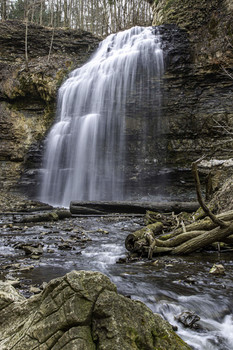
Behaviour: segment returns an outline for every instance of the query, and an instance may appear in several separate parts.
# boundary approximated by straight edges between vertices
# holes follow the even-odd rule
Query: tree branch
[[[228,225],[223,221],[217,218],[211,211],[207,206],[204,201],[202,197],[201,190],[201,186],[197,168],[197,164],[206,157],[204,157],[203,155],[203,157],[192,163],[192,171],[194,178],[197,196],[198,201],[200,205],[203,210],[210,218],[213,222],[214,223],[222,228],[226,228]]]

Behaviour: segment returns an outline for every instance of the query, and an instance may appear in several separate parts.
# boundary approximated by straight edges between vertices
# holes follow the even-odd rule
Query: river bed
[[[18,280],[17,288],[27,297],[31,295],[31,286],[38,287],[43,283],[62,275],[74,269],[79,270],[92,270],[99,271],[109,276],[116,285],[120,293],[142,301],[155,312],[159,313],[173,325],[178,327],[177,333],[195,350],[233,350],[233,329],[232,308],[233,282],[232,253],[225,253],[197,254],[186,257],[159,257],[149,261],[145,259],[139,259],[129,263],[124,260],[127,254],[124,245],[124,240],[129,233],[135,231],[144,225],[143,216],[123,216],[116,215],[101,217],[75,217],[52,223],[20,224],[15,222],[21,215],[1,215],[0,220],[1,229],[0,244],[0,255],[1,279]],[[198,330],[186,328],[174,318],[185,310],[196,313],[200,318]],[[27,244],[39,247],[43,250],[39,256],[26,255],[22,246]],[[209,271],[214,263],[220,263],[224,265],[226,273],[218,276],[210,275]]]

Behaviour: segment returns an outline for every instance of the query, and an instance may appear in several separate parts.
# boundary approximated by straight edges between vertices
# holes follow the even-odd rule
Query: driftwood
[[[198,207],[198,203],[194,202],[152,202],[148,203],[148,202],[143,203],[127,202],[106,202],[102,201],[98,202],[80,202],[72,201],[70,204],[70,212],[73,214],[82,214],[86,215],[91,214],[98,214],[119,213],[123,213],[146,214],[146,210],[150,210],[160,212],[172,212],[177,213],[182,211],[191,212],[195,211]]]
[[[186,232],[199,231],[207,231],[217,227],[216,223],[212,222],[208,217],[206,218],[201,220],[197,222],[191,223],[192,224],[186,226]],[[233,211],[229,211],[215,216],[221,220],[228,222],[233,221]],[[179,234],[183,233],[183,228],[181,227],[168,234],[161,237],[160,239],[165,240],[172,238],[179,235]]]
[[[184,254],[188,254],[200,249],[213,243],[217,241],[219,242],[220,241],[230,235],[233,234],[233,224],[232,222],[229,226],[225,227],[222,229],[221,227],[217,227],[214,229],[208,232],[208,231],[202,234],[197,237],[192,239],[177,247],[172,250],[172,254],[177,254],[175,255]]]
[[[26,215],[22,216],[23,217],[18,220],[14,220],[15,222],[24,223],[41,222],[45,222],[61,220],[67,218],[71,217],[71,214],[69,210],[65,210],[61,209],[63,210],[56,210],[48,212],[41,213],[35,214]]]
[[[157,223],[151,224],[135,232],[128,235],[125,241],[125,245],[127,250],[132,252],[136,252],[141,250],[143,246],[147,246],[148,244],[148,238],[146,237],[152,236],[158,233],[161,233],[163,226],[164,225],[160,222],[155,222]]]
[[[219,250],[224,244],[233,245],[233,211],[229,211],[215,216],[210,209],[205,203],[202,197],[200,187],[200,182],[197,167],[199,161],[192,163],[192,170],[194,177],[198,201],[207,218],[205,218],[187,225],[182,221],[178,220],[178,216],[176,216],[177,220],[177,224],[175,228],[172,232],[158,234],[158,230],[155,234],[152,230],[147,230],[152,224],[141,230],[140,239],[137,241],[137,235],[134,236],[134,240],[130,239],[130,250],[126,243],[126,248],[130,251],[137,252],[143,255],[147,255],[150,260],[153,255],[164,253],[162,254],[182,255],[194,252],[210,246],[217,246]],[[159,219],[160,214],[150,213],[147,217],[147,222]],[[130,234],[132,239],[134,234]],[[129,240],[127,236],[126,241]]]

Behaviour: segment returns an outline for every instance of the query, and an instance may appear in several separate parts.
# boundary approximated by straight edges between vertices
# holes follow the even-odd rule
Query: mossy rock
[[[90,350],[98,349],[103,350],[185,350],[191,349],[176,334],[172,329],[171,325],[140,302],[131,300],[121,295],[117,294],[116,287],[106,276],[98,272],[78,271],[72,271],[63,277],[50,281],[43,292],[27,300],[21,297],[17,297],[17,291],[12,292],[12,286],[9,292],[12,297],[7,299],[5,287],[0,283],[0,287],[4,294],[4,300],[10,300],[1,311],[0,330],[0,350],[30,350],[36,348],[40,350],[49,349],[58,350],[62,349],[69,350],[77,349]]]

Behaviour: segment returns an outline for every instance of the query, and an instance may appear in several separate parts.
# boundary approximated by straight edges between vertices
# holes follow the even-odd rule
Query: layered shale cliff
[[[87,60],[100,41],[90,33],[81,31],[56,29],[53,36],[52,29],[30,24],[28,30],[28,52],[29,62],[27,71],[25,63],[25,24],[14,21],[6,21],[0,24],[0,183],[1,189],[13,188],[26,168],[36,168],[36,164],[40,164],[40,143],[54,119],[55,113],[55,105],[57,90],[60,85],[69,72]],[[52,40],[52,46],[51,55],[48,61],[48,58]]]
[[[191,162],[203,154],[208,154],[220,159],[232,157],[232,144],[227,143],[229,136],[227,129],[233,126],[233,117],[232,94],[233,90],[232,17],[232,1],[176,0],[156,0],[151,2],[154,10],[154,25],[158,25],[164,52],[165,72],[160,83],[160,97],[155,97],[157,86],[153,91],[154,82],[151,83],[151,102],[137,108],[137,95],[128,96],[126,111],[126,131],[128,143],[128,176],[131,180],[130,186],[137,187],[138,179],[146,179],[154,188],[158,178],[164,174],[164,169],[188,169]],[[89,33],[71,30],[55,30],[51,57],[48,63],[48,56],[53,30],[30,24],[28,41],[29,57],[29,71],[26,70],[24,55],[25,26],[20,22],[6,22],[0,24],[0,174],[1,188],[13,188],[18,182],[23,172],[27,190],[35,187],[35,169],[39,169],[41,158],[41,143],[55,118],[55,105],[57,89],[69,72],[87,60],[93,50],[100,41]],[[145,127],[146,120],[147,136],[146,147],[147,157],[142,156],[140,167],[135,168],[134,163],[135,154],[140,157],[142,146],[142,131]],[[155,125],[158,130],[154,133]]]

